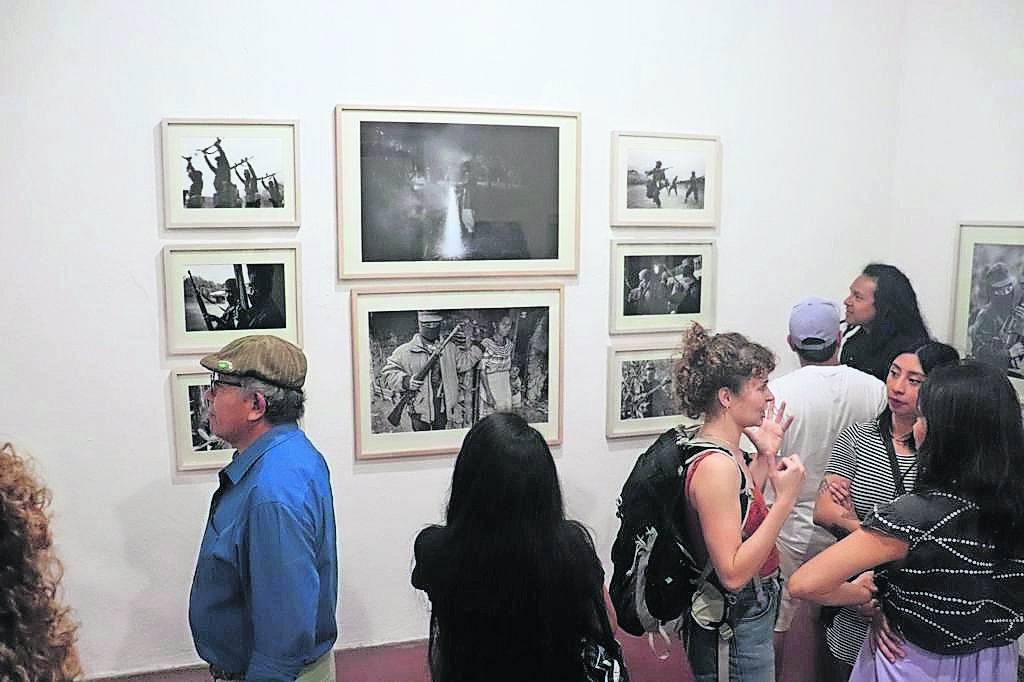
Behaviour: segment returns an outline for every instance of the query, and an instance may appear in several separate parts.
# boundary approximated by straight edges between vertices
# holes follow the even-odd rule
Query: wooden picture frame
[[[231,461],[235,448],[211,434],[205,414],[205,405],[203,395],[210,385],[211,373],[203,369],[173,369],[170,375],[174,431],[172,441],[174,447],[176,468],[179,472],[220,469]]]
[[[1024,252],[1024,222],[1018,223],[972,223],[959,225],[957,270],[954,299],[952,343],[963,355],[998,367],[1006,371],[1019,395],[1024,395]]]
[[[617,438],[659,434],[679,424],[692,425],[698,422],[684,416],[676,404],[673,386],[674,367],[678,354],[677,347],[664,345],[610,346],[608,350],[608,389],[606,405],[606,437]]]
[[[263,244],[201,244],[164,246],[163,253],[167,349],[170,354],[204,353],[217,350],[230,341],[250,334],[261,333],[272,334],[301,346],[300,266],[298,243],[267,243]]]
[[[716,273],[714,243],[710,241],[668,240],[611,240],[610,333],[680,332],[695,321],[710,329],[714,322],[714,300]]]
[[[718,225],[721,196],[721,143],[717,136],[664,133],[650,133],[617,131],[612,133],[611,208],[611,225],[616,226],[684,227],[714,227]]]
[[[300,216],[298,122],[285,120],[187,119],[169,117],[161,122],[163,211],[165,228],[255,228],[300,227]]]
[[[356,288],[352,290],[352,310],[356,459],[372,459],[457,452],[470,425],[492,411],[512,411],[521,414],[553,445],[562,442],[563,288],[559,284],[495,288],[473,287]],[[434,391],[403,391],[431,357],[421,342],[419,311],[424,311],[424,324],[433,324],[434,343],[444,346],[438,361],[439,374],[422,376],[421,381],[433,380]],[[431,404],[429,396],[444,392],[444,402]],[[435,426],[429,430],[416,431],[414,424]]]
[[[340,279],[545,275],[574,275],[578,273],[579,231],[579,159],[580,117],[579,113],[387,107],[377,108],[339,105],[336,110],[339,275]]]

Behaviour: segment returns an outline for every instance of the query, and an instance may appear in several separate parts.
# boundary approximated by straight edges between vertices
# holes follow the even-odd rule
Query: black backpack
[[[691,441],[696,428],[686,429],[678,426],[662,434],[637,460],[621,491],[617,504],[620,527],[611,551],[613,570],[609,591],[620,629],[637,637],[647,632],[658,632],[666,624],[689,612],[696,588],[709,576],[710,563],[704,567],[697,566],[691,543],[680,526],[683,520],[683,499],[687,469],[692,461],[709,448],[729,452],[711,443]]]

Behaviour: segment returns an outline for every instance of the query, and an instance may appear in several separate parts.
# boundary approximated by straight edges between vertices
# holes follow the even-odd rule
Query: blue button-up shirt
[[[219,472],[220,484],[212,499],[208,521],[198,557],[189,606],[189,620],[196,648],[201,658],[229,673],[245,673],[247,680],[294,680],[303,666],[318,659],[332,648],[337,636],[336,607],[338,580],[337,545],[333,501],[326,461],[294,423],[275,426]]]

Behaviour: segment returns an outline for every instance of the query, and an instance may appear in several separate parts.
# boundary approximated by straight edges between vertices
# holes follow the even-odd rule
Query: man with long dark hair
[[[914,289],[906,275],[895,266],[871,262],[850,285],[850,295],[844,300],[846,329],[840,357],[840,362],[873,375],[882,381],[886,379],[892,359],[903,350],[914,348],[929,340],[929,333],[922,317]]]

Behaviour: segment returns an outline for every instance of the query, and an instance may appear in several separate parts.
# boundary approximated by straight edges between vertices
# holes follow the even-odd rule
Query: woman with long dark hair
[[[810,561],[793,575],[790,585],[793,594],[823,604],[850,605],[880,603],[882,615],[873,623],[873,639],[862,647],[850,680],[856,681],[921,680],[1010,682],[1017,679],[1017,639],[1024,631],[1024,432],[1018,396],[1002,371],[974,361],[937,367],[926,380],[919,395],[921,417],[914,426],[920,470],[912,492],[878,508],[847,537]]]
[[[886,383],[887,405],[876,419],[852,425],[841,431],[835,442],[815,504],[814,521],[837,537],[842,538],[854,531],[877,504],[883,504],[912,489],[918,474],[918,468],[912,429],[917,417],[918,390],[927,376],[937,367],[959,361],[957,349],[939,342],[928,342],[910,352],[901,353],[892,361]],[[832,679],[838,681],[847,680],[866,636],[872,608],[831,610],[834,615],[826,625],[825,636],[834,669]]]
[[[930,337],[922,316],[914,289],[907,276],[895,266],[878,263],[868,264],[850,286],[850,294],[844,301],[847,329],[842,346],[840,359],[841,363],[869,373],[884,381],[893,358],[901,351],[925,343]]]
[[[582,642],[599,643],[606,653],[619,654],[605,605],[603,569],[588,531],[578,522],[566,519],[555,463],[544,438],[519,415],[498,412],[477,422],[465,437],[454,467],[445,525],[429,526],[416,537],[412,585],[427,592],[431,602],[429,662],[433,682],[493,682],[532,680],[543,682],[577,682],[585,679]]]

